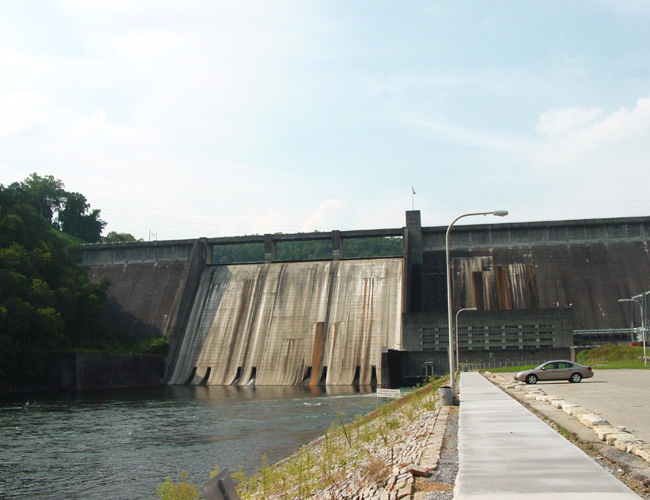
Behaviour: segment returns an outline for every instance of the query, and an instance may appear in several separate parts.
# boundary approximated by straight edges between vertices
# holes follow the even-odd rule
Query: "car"
[[[584,378],[591,378],[594,374],[590,366],[584,366],[571,361],[563,360],[555,360],[543,363],[535,368],[517,372],[514,376],[514,379],[529,384],[535,384],[539,381],[562,380],[567,380],[572,383],[578,383]]]

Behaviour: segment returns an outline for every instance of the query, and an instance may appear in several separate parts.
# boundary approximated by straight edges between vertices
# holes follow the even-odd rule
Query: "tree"
[[[59,211],[65,193],[63,182],[50,175],[41,178],[37,173],[33,173],[21,183],[13,183],[9,188],[17,193],[22,201],[34,207],[38,214],[45,218],[48,222],[53,223],[55,214]]]
[[[37,213],[35,207],[25,202],[24,190],[0,186],[0,385],[19,386],[39,383],[45,376],[46,361],[50,353],[73,348],[109,348],[116,345],[114,334],[106,325],[103,306],[109,284],[105,282],[96,285],[90,283],[87,274],[68,256],[61,233],[52,230],[51,222]]]
[[[100,241],[101,237],[101,233],[106,223],[99,218],[101,212],[97,209],[90,211],[90,206],[83,194],[71,192],[65,194],[63,204],[58,216],[60,226],[62,231],[90,243]]]
[[[137,240],[134,236],[128,233],[120,233],[112,231],[105,236],[101,238],[101,241],[105,243],[120,242],[127,242],[144,241],[141,239]]]

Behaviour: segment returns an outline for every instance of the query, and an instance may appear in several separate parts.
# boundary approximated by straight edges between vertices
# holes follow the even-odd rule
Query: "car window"
[[[549,363],[543,367],[543,370],[549,370],[556,369],[557,367],[557,363]]]
[[[571,368],[571,365],[569,363],[563,362],[562,363],[558,363],[558,368],[562,369]]]

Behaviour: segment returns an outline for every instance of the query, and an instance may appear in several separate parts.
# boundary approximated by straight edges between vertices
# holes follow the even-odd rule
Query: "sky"
[[[650,143],[650,4],[647,0],[412,1],[212,0],[32,0],[0,2],[0,184],[7,186],[35,172],[62,180],[67,191],[82,193],[107,223],[105,231],[126,232],[144,240],[403,227],[407,210],[420,210],[423,226],[446,226],[461,213],[509,210],[508,218],[472,217],[457,224],[584,219],[649,215]]]

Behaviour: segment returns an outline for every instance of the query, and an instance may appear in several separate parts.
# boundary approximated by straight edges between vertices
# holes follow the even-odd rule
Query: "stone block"
[[[642,444],[637,444],[632,447],[631,453],[639,457],[650,464],[650,446],[646,443]]]
[[[610,423],[607,420],[600,416],[596,414],[592,413],[585,413],[577,417],[580,422],[584,425],[591,428],[595,426],[602,425],[606,425]]]
[[[408,470],[413,476],[422,477],[427,477],[431,474],[427,468],[420,465],[411,465]]]
[[[582,407],[575,405],[577,406],[569,406],[563,409],[566,413],[577,418],[581,415],[587,413],[588,413],[588,411]]]
[[[617,440],[626,441],[630,440],[631,435],[633,440],[635,438],[629,433],[620,432],[618,433],[614,433],[607,435],[605,441],[608,445],[613,446],[614,446],[617,441]]]
[[[642,443],[642,441],[636,438],[631,434],[627,435],[631,437],[624,438],[622,437],[615,440],[614,446],[617,450],[629,453],[635,445],[638,445]]]
[[[596,425],[592,427],[594,432],[601,441],[606,441],[607,436],[611,434],[622,433],[627,431],[623,428],[618,426],[609,425]]]
[[[411,495],[411,489],[410,485],[406,486],[398,491],[397,494],[397,499],[399,500],[405,498],[409,498]]]

